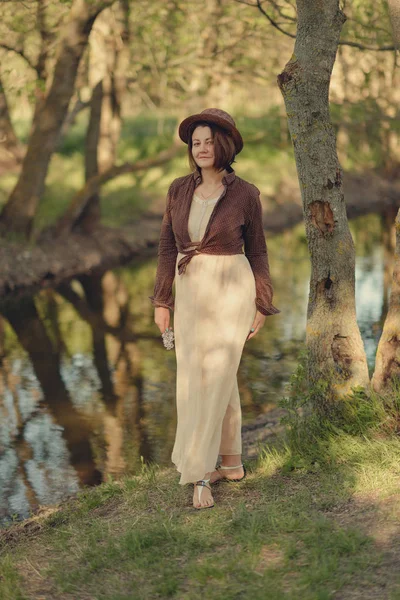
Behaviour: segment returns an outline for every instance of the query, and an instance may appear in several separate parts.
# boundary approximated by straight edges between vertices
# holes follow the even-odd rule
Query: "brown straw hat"
[[[230,135],[231,135],[234,142],[237,154],[243,149],[243,140],[241,135],[236,127],[235,122],[231,116],[226,112],[220,109],[214,108],[208,108],[197,114],[188,117],[182,121],[179,127],[179,136],[184,143],[188,144],[189,138],[189,128],[191,124],[200,121],[204,121],[213,123],[221,127]]]

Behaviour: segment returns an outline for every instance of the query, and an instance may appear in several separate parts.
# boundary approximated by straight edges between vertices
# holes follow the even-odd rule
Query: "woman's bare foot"
[[[211,481],[207,481],[206,485],[198,485],[194,484],[193,502],[193,506],[199,509],[204,507],[213,505],[214,501],[210,487]],[[207,473],[203,480],[206,480],[210,478],[210,473]],[[198,499],[200,494],[200,500]]]

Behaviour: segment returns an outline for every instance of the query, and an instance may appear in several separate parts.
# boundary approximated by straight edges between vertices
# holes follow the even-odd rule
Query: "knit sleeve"
[[[176,245],[174,233],[172,228],[171,213],[171,185],[167,194],[166,205],[161,226],[160,236],[158,250],[158,258],[156,275],[153,295],[148,297],[154,307],[165,307],[174,310],[174,300],[172,292],[172,288],[175,275],[175,268],[178,251]]]
[[[255,278],[256,288],[256,294],[255,303],[258,311],[265,315],[272,315],[282,312],[272,304],[273,290],[270,274],[267,247],[263,228],[261,200],[259,194],[251,198],[248,213],[245,220],[244,233],[243,232],[245,254],[249,261]]]

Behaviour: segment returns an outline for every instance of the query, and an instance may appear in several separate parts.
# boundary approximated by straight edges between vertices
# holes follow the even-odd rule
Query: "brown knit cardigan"
[[[270,275],[267,248],[262,222],[262,208],[260,200],[260,192],[257,187],[236,175],[231,167],[230,171],[223,178],[224,189],[210,216],[203,238],[200,242],[191,242],[188,230],[189,213],[194,190],[202,182],[201,171],[198,169],[190,174],[176,179],[171,183],[167,195],[166,207],[162,221],[158,251],[158,262],[153,296],[149,296],[154,307],[161,306],[174,310],[174,299],[172,293],[172,287],[175,275],[176,261],[178,252],[185,254],[178,262],[178,275],[183,276],[190,261],[199,253],[223,255],[242,254],[244,244],[244,252],[250,264],[255,277],[256,289],[255,304],[259,312],[265,315],[272,315],[282,312],[272,304],[273,290]]]

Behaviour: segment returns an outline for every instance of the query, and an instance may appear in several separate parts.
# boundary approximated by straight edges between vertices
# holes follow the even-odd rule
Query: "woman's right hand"
[[[161,334],[163,334],[168,327],[169,329],[170,319],[170,311],[168,308],[164,307],[155,307],[155,315],[154,319],[157,326],[159,327]]]

